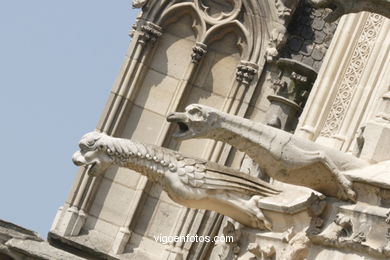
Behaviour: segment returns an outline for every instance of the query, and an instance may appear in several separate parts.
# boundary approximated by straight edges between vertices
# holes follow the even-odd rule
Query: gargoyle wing
[[[225,189],[234,190],[252,195],[260,195],[265,197],[278,194],[281,192],[270,184],[260,179],[233,169],[211,162],[207,162],[206,180],[206,184],[211,188],[214,186],[219,188],[226,187]]]
[[[204,160],[192,158],[185,158],[178,162],[178,174],[182,182],[185,184],[195,188],[200,188],[214,190],[225,190],[234,191],[250,195],[260,195],[265,197],[278,194],[280,192],[269,184],[259,179],[232,169],[220,165],[216,163],[210,162]]]

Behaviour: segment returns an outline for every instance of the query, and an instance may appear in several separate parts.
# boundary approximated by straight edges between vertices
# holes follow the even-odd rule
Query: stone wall
[[[300,120],[297,134],[343,151],[351,150],[356,139],[356,130],[378,114],[387,120],[388,80],[388,20],[372,14],[352,15],[342,19],[327,53],[324,57],[335,27],[321,21],[325,13],[307,8],[305,3],[299,7],[292,26],[287,27],[299,1],[232,1],[158,1],[149,0],[136,3],[143,11],[134,27],[132,42],[97,128],[110,135],[163,146],[239,169],[245,156],[226,144],[209,140],[192,140],[179,142],[171,138],[174,128],[164,118],[172,111],[183,111],[188,104],[195,103],[205,104],[225,112],[266,123],[270,104],[267,97],[274,94],[280,72],[276,62],[280,56],[291,57],[319,70],[319,75]],[[341,240],[328,238],[341,232],[348,232],[349,225],[360,231],[359,218],[369,218],[368,223],[374,223],[375,216],[382,220],[388,186],[384,180],[381,186],[355,173],[365,185],[358,192],[361,202],[374,204],[365,208],[362,204],[342,207],[341,202],[331,198],[325,198],[319,194],[311,196],[312,190],[294,186],[285,186],[295,194],[283,200],[270,200],[267,205],[267,213],[277,224],[273,232],[261,232],[243,227],[214,212],[185,208],[171,201],[161,189],[137,173],[127,169],[111,167],[100,177],[87,176],[85,168],[80,168],[65,205],[59,209],[49,235],[52,243],[88,252],[98,258],[129,259],[213,259],[225,255],[225,259],[231,259],[235,256],[241,259],[273,259],[300,259],[301,253],[311,259],[329,254],[342,258],[348,250],[355,250],[360,255],[368,255],[374,246],[364,247],[358,233],[347,233]],[[186,243],[178,242],[164,245],[155,241],[154,235],[208,235],[223,234],[228,231],[242,237],[234,244]],[[361,154],[377,154],[374,146],[359,149]],[[378,197],[365,196],[366,189],[376,190]],[[283,50],[287,28],[292,35]],[[311,241],[305,231],[308,227],[313,229]],[[384,173],[379,168],[372,172],[377,177]],[[375,214],[360,214],[366,209],[372,210]],[[366,237],[375,243],[379,240]],[[374,105],[380,99],[381,106]]]
[[[171,134],[174,130],[164,118],[171,112],[183,110],[188,104],[195,103],[210,105],[223,111],[242,116],[248,115],[257,120],[263,119],[269,104],[266,98],[272,91],[271,83],[264,87],[269,72],[265,67],[266,61],[275,59],[280,43],[279,35],[283,36],[291,14],[295,9],[297,1],[291,1],[287,7],[282,2],[268,1],[150,1],[143,5],[142,13],[134,27],[133,40],[97,128],[111,135],[172,148],[184,153],[239,168],[243,157],[228,145],[208,140],[192,140],[181,142],[172,139]],[[189,234],[208,235],[217,234],[222,218],[218,214],[181,207],[170,200],[161,188],[152,184],[135,172],[113,166],[101,177],[95,178],[88,176],[81,168],[65,205],[58,211],[51,233],[52,240],[116,257],[133,259],[138,256],[144,259],[173,259],[177,257],[200,259],[210,251],[211,244],[176,243],[169,245],[158,244],[152,237],[158,235],[185,235]]]

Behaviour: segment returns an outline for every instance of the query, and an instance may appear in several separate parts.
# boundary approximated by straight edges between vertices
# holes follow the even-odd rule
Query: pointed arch
[[[193,17],[194,21],[193,27],[197,33],[196,38],[199,40],[205,35],[206,31],[206,24],[201,15],[196,7],[193,3],[180,3],[172,6],[165,10],[162,14],[157,23],[159,25],[164,28],[170,24],[175,22],[180,19],[184,15],[189,14]]]
[[[234,20],[229,22],[216,25],[210,28],[206,33],[202,41],[204,44],[209,45],[223,38],[226,34],[230,33],[234,33],[238,38],[238,45],[241,51],[241,57],[247,57],[248,49],[252,49],[251,43],[249,40],[249,33],[245,27],[238,21]]]

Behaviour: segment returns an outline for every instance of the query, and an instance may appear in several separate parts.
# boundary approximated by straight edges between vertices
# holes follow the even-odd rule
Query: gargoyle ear
[[[185,110],[186,110],[187,113],[192,114],[202,113],[201,108],[198,104],[192,104],[188,106],[187,106]]]

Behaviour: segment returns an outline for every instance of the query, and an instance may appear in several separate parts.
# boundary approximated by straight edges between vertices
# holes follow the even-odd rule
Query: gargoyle
[[[366,11],[376,13],[384,16],[390,18],[390,0],[308,0],[314,7],[321,8],[329,8],[333,10],[325,19],[328,22],[334,22],[340,17],[345,14],[352,13],[357,13],[362,11]]]
[[[138,143],[130,140],[112,137],[95,131],[84,135],[79,144],[80,150],[73,155],[73,161],[77,166],[86,165],[88,174],[95,176],[102,174],[110,165],[116,165],[134,170],[144,175],[151,181],[160,184],[172,200],[186,207],[192,208],[212,210],[228,216],[245,225],[255,228],[264,229],[270,229],[272,225],[266,218],[257,204],[258,200],[264,197],[278,194],[280,192],[269,184],[258,179],[212,162],[185,156],[175,151],[157,146]]]
[[[133,0],[132,5],[133,8],[141,8],[147,4],[148,0]]]
[[[180,139],[199,138],[208,138],[227,143],[246,153],[271,177],[282,182],[309,187],[324,194],[342,199],[356,201],[356,195],[352,188],[352,182],[342,173],[345,171],[365,167],[367,163],[351,155],[326,147],[275,128],[240,117],[218,111],[218,110],[204,105],[192,104],[187,107],[184,113],[173,113],[168,116],[167,120],[178,124],[180,130],[173,136]]]

